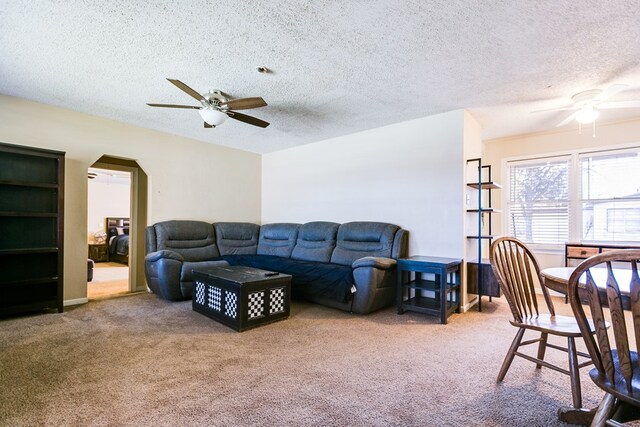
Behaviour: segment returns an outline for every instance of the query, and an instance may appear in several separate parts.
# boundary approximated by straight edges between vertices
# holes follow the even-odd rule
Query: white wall
[[[502,166],[505,160],[514,158],[527,156],[531,157],[562,153],[567,151],[587,149],[610,148],[632,144],[640,146],[640,119],[606,124],[596,123],[596,138],[592,137],[591,129],[587,127],[581,135],[576,128],[567,130],[546,132],[516,136],[486,141],[484,158],[487,164],[493,164],[494,180],[506,186],[508,184]],[[564,252],[560,251],[554,251],[536,252],[536,256],[542,268],[564,265]],[[494,215],[497,234],[506,234],[501,215]],[[501,191],[494,200],[497,208],[505,209],[506,202],[504,191]]]
[[[130,217],[131,180],[126,180],[122,178],[109,180],[109,177],[99,179],[88,180],[88,204],[87,227],[87,238],[88,243],[94,243],[94,236],[96,232],[106,232],[106,217]]]
[[[245,221],[259,223],[261,216],[261,163],[259,155],[196,141],[64,109],[8,96],[0,95],[0,142],[65,151],[65,221],[64,300],[80,300],[86,297],[87,221],[87,169],[104,154],[137,161],[149,178],[148,211],[148,224],[170,219],[197,219],[209,221]]]
[[[463,258],[465,249],[464,226],[464,122],[474,120],[462,110],[445,113],[263,155],[262,164],[262,223],[281,222],[303,222],[324,220],[342,223],[352,221],[381,221],[397,224],[410,232],[409,250],[411,254],[416,254]]]
[[[467,163],[467,160],[481,158],[482,154],[481,126],[465,111],[464,142],[464,157],[465,161],[464,178],[465,186],[464,197],[465,209],[477,208],[478,190],[468,186],[466,186],[466,183],[478,182],[478,162]],[[477,218],[477,213],[466,213],[465,220],[465,227],[464,236],[472,236],[478,234]],[[478,260],[478,239],[465,239],[465,261]],[[481,241],[484,247],[483,251],[489,248],[486,242]],[[481,253],[483,259],[488,256],[488,252]],[[483,196],[486,200],[487,195],[485,190]]]

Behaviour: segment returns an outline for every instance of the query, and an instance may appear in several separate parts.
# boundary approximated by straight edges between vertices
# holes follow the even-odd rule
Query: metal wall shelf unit
[[[469,213],[473,213],[477,215],[477,233],[472,235],[468,235],[467,238],[477,240],[477,256],[474,266],[477,270],[474,274],[470,274],[469,269],[469,262],[467,265],[467,277],[473,277],[476,281],[475,286],[478,296],[478,310],[482,311],[482,296],[489,296],[491,302],[492,296],[500,296],[499,291],[495,293],[495,287],[491,286],[492,291],[487,293],[487,283],[483,283],[492,272],[483,272],[484,269],[491,267],[484,262],[478,262],[477,260],[483,260],[483,241],[487,241],[489,246],[494,238],[492,227],[492,214],[501,212],[492,207],[492,191],[503,188],[497,183],[493,182],[492,177],[491,165],[482,165],[482,159],[477,158],[467,160],[467,165],[471,163],[477,163],[477,181],[468,182],[466,186],[478,190],[477,206],[466,210]],[[483,220],[486,214],[487,221],[486,233],[484,233]],[[487,194],[487,203],[484,202],[484,195]]]

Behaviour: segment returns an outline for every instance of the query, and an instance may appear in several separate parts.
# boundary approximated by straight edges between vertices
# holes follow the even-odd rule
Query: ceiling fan
[[[579,124],[587,124],[594,123],[600,114],[599,110],[609,109],[630,108],[640,108],[640,100],[624,101],[608,101],[615,95],[629,87],[625,84],[614,84],[603,90],[597,89],[592,89],[578,93],[572,96],[572,105],[556,108],[533,111],[533,113],[555,111],[574,111],[555,126],[557,127],[563,126],[575,119]]]
[[[154,107],[158,107],[188,109],[193,109],[198,110],[203,120],[205,128],[213,128],[223,123],[229,117],[236,120],[259,127],[266,128],[270,123],[254,117],[233,110],[244,110],[262,107],[267,105],[263,98],[258,97],[231,99],[225,94],[218,90],[211,90],[204,94],[200,94],[184,83],[179,80],[166,78],[167,80],[186,93],[200,102],[202,106],[196,106],[169,104],[163,104],[147,103],[147,105]]]

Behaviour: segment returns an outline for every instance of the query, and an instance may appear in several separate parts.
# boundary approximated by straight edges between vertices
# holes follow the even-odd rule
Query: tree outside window
[[[568,237],[569,225],[568,205],[569,193],[568,179],[569,175],[569,164],[567,160],[560,161],[546,161],[538,163],[511,166],[509,219],[510,223],[510,234],[528,243],[561,243],[566,241]]]

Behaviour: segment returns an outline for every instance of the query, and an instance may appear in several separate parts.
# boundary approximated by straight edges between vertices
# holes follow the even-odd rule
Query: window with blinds
[[[560,157],[508,163],[509,176],[508,229],[509,234],[527,243],[552,244],[568,242],[569,234],[569,184],[570,156]]]
[[[621,241],[630,242],[640,241],[640,149],[611,152],[583,154],[579,156],[581,191],[582,240],[617,242]]]

